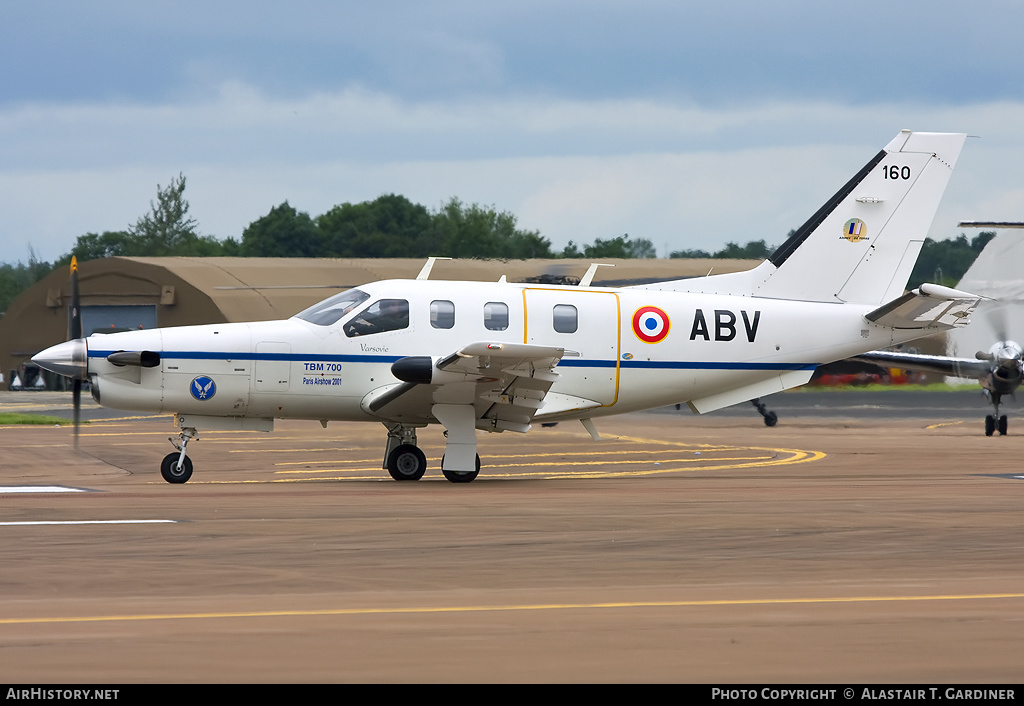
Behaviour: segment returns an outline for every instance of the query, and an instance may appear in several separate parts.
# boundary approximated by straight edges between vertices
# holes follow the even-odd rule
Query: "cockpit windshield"
[[[350,312],[363,302],[368,299],[369,295],[358,289],[351,289],[331,297],[312,306],[296,315],[300,319],[319,326],[328,326],[333,324]]]

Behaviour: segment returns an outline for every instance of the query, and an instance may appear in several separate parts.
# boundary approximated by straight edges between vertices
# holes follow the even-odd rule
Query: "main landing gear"
[[[383,466],[395,481],[412,481],[421,480],[427,469],[426,455],[417,447],[416,427],[396,423],[384,424],[388,430],[388,437]],[[447,480],[454,483],[467,483],[472,481],[478,476],[480,468],[480,459],[474,448],[475,469],[469,470],[446,468],[445,459],[448,455],[442,456],[442,473]],[[465,449],[457,449],[464,455]]]
[[[427,466],[425,455],[417,446],[410,444],[401,444],[389,453],[386,462],[386,467],[393,479],[400,481],[409,480],[419,480],[425,473]]]
[[[186,456],[186,448],[189,441],[199,437],[195,428],[183,428],[179,435],[181,441],[180,445],[176,443],[173,437],[169,437],[169,441],[179,451],[168,454],[161,463],[161,474],[165,481],[174,484],[181,484],[186,482],[192,477],[193,467],[191,460]]]
[[[478,476],[480,468],[480,459],[478,454],[475,458],[475,471],[460,471],[446,470],[443,468],[444,462],[444,457],[442,457],[442,473],[447,480],[454,483],[467,483],[472,481]]]
[[[986,390],[987,395],[994,408],[994,414],[987,415],[985,419],[985,432],[986,436],[993,436],[996,431],[1001,435],[1006,435],[1008,427],[1007,415],[1000,415],[1001,393],[991,392]]]

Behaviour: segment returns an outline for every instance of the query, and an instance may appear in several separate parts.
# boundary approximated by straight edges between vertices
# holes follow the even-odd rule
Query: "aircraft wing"
[[[379,416],[391,419],[432,421],[431,408],[435,405],[473,405],[476,418],[476,428],[494,431],[527,431],[533,418],[544,404],[549,389],[559,377],[556,367],[564,355],[579,355],[561,348],[529,344],[475,342],[445,357],[415,356],[401,359],[392,366],[392,372],[402,383],[376,390],[363,401],[363,408]]]
[[[891,367],[937,373],[953,377],[972,378],[982,378],[991,371],[992,363],[983,360],[883,351],[871,351],[848,359],[854,361],[865,362],[887,367]]]

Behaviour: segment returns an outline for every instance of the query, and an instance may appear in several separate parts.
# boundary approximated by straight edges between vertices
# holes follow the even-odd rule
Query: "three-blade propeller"
[[[68,340],[44,350],[32,358],[33,362],[44,369],[71,379],[72,387],[74,442],[77,449],[81,412],[81,394],[83,382],[88,380],[87,347],[83,334],[77,260],[72,256],[70,268],[71,301],[68,326]]]
[[[69,324],[69,341],[77,341],[82,339],[82,324],[81,317],[77,259],[72,255],[71,266],[71,312]],[[82,376],[73,377],[73,387],[72,391],[74,438],[75,449],[78,445],[80,420],[81,402]]]

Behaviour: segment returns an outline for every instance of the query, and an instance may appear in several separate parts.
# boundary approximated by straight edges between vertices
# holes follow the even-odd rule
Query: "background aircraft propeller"
[[[77,340],[82,338],[82,325],[80,305],[80,296],[77,259],[72,255],[71,266],[71,311],[69,323],[69,340]],[[72,394],[73,410],[74,443],[76,450],[78,446],[81,406],[81,399],[82,381],[81,376],[75,376],[73,380]]]

